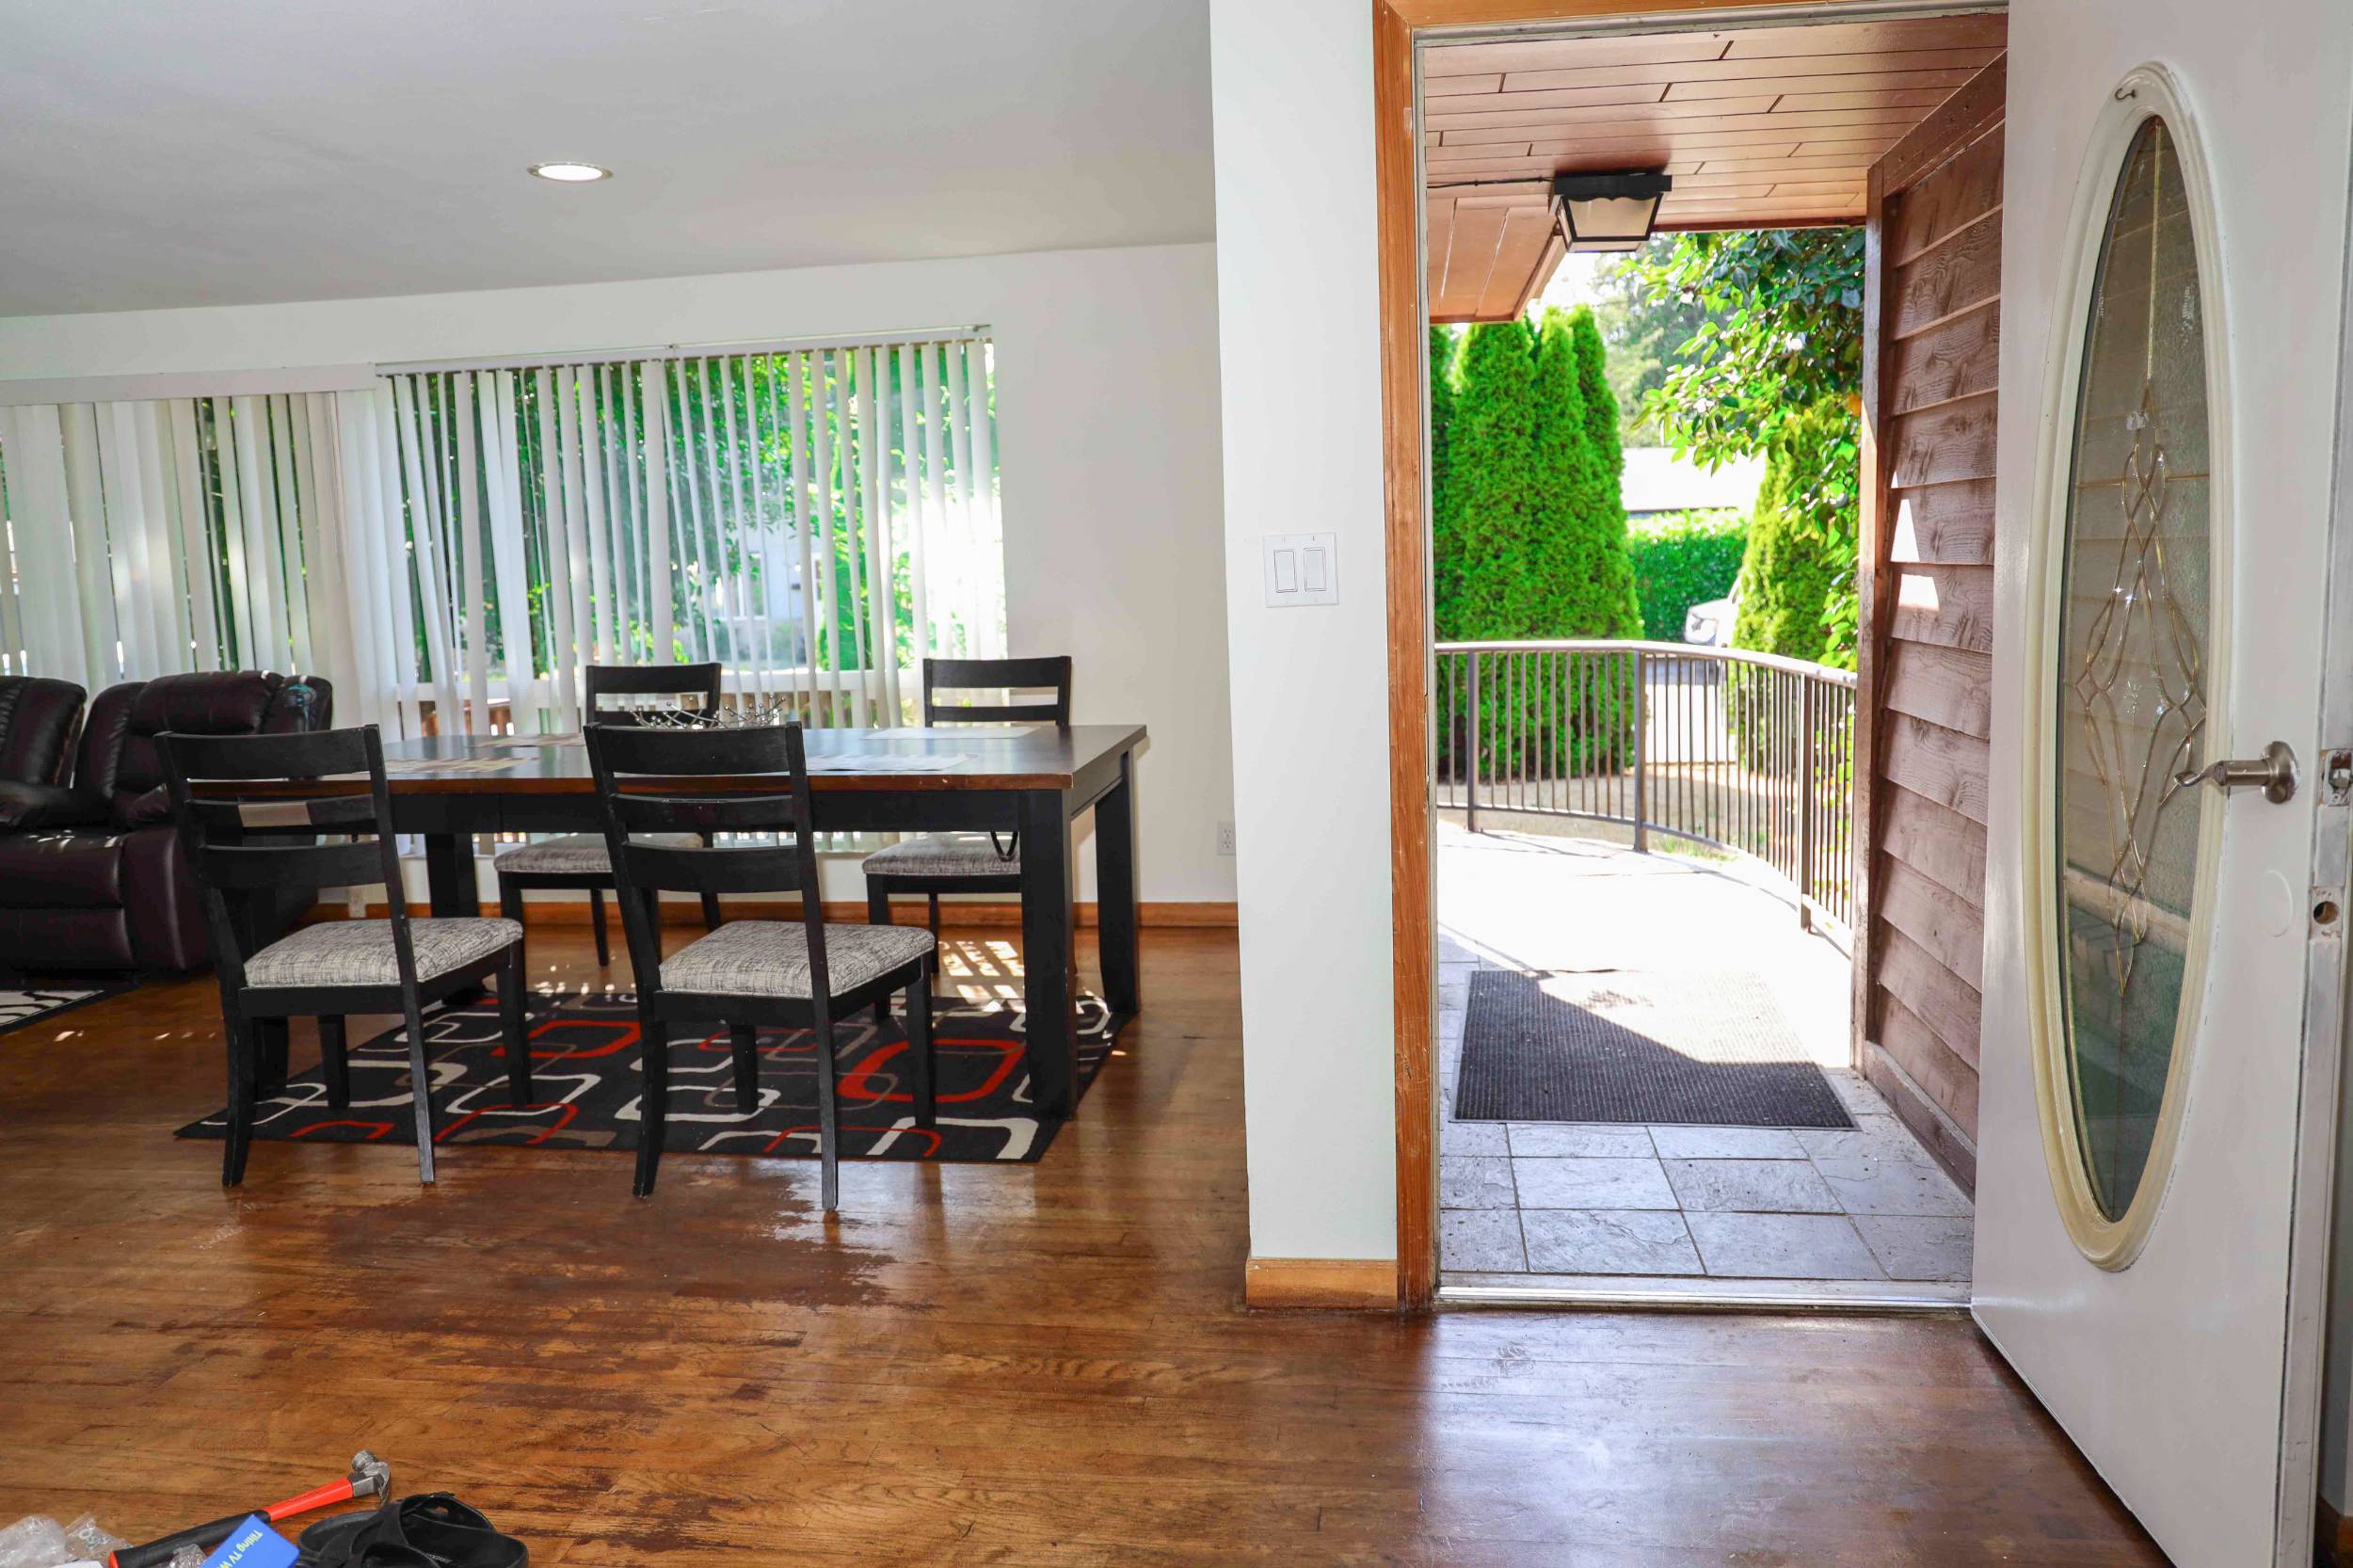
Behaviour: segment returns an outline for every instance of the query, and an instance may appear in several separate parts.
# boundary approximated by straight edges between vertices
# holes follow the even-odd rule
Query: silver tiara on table
[[[739,697],[734,704],[708,710],[672,706],[639,710],[619,710],[640,726],[687,729],[734,728],[776,727],[803,722],[799,705],[790,696]]]

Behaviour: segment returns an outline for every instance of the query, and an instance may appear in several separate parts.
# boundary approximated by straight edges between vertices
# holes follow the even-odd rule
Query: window
[[[347,463],[367,499],[354,510],[355,558],[383,591],[363,639],[408,732],[461,712],[470,729],[576,728],[578,668],[593,661],[717,660],[736,698],[791,706],[817,725],[906,723],[920,696],[913,673],[924,656],[1000,656],[1004,648],[1002,551],[997,495],[992,347],[984,336],[852,345],[431,371],[392,376],[376,392],[341,394]]]
[[[1002,655],[1005,626],[991,341],[980,330],[855,343],[681,355],[604,356],[386,375],[368,390],[0,407],[0,673],[44,673],[96,686],[184,670],[263,666],[333,680],[339,717],[409,736],[433,728],[567,730],[577,727],[580,671],[589,661],[718,660],[736,700],[788,707],[818,726],[895,725],[915,716],[922,657]]]
[[[2217,831],[2207,792],[2180,779],[2204,763],[2215,730],[2216,492],[2212,478],[2207,333],[2199,239],[2182,157],[2166,117],[2147,115],[2132,129],[2099,240],[2074,391],[2073,436],[2054,509],[2061,513],[2046,755],[2045,886],[2054,914],[2045,934],[2045,1124],[2069,1228],[2095,1262],[2125,1266],[2151,1224],[2179,1111],[2182,1064],[2196,1020],[2201,920]]]

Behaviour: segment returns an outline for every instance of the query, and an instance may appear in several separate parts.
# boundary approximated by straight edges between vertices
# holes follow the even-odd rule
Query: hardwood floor
[[[704,1563],[1144,1564],[1674,1565],[2140,1564],[2163,1560],[1962,1320],[1460,1312],[1426,1318],[1245,1312],[1240,1304],[1246,1239],[1236,963],[1231,933],[1151,931],[1144,946],[1148,1007],[1042,1165],[1002,1168],[845,1164],[839,1220],[815,1212],[815,1163],[671,1157],[654,1200],[632,1200],[628,1156],[450,1147],[436,1189],[417,1187],[410,1150],[258,1144],[241,1192],[217,1187],[218,1146],[168,1136],[220,1098],[216,996],[209,978],[148,987],[0,1041],[0,1518],[84,1512],[140,1538],[329,1480],[362,1445],[389,1459],[398,1492],[454,1489],[531,1544],[535,1563],[651,1567]],[[542,978],[593,976],[584,931],[534,932]]]

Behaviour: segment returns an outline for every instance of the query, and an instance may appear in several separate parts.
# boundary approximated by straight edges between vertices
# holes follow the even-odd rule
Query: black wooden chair
[[[600,968],[609,968],[611,960],[604,892],[616,885],[601,832],[568,834],[507,850],[494,857],[503,917],[520,922],[524,920],[524,893],[533,889],[586,890],[589,895],[593,934]],[[599,700],[605,697],[657,698],[670,703],[688,696],[700,697],[700,712],[714,712],[721,701],[721,664],[714,663],[641,666],[591,664],[586,668],[584,721],[588,724],[633,722],[627,706],[608,713],[599,712]],[[722,918],[716,897],[706,895],[701,904],[706,929],[716,930]]]
[[[202,895],[222,1000],[229,1064],[229,1111],[222,1181],[232,1187],[243,1181],[262,1070],[261,1020],[316,1016],[328,1103],[344,1109],[351,1095],[344,1020],[350,1015],[398,1013],[405,1020],[421,1180],[434,1181],[433,1121],[422,1016],[424,1006],[496,975],[510,1102],[520,1108],[531,1101],[531,1072],[523,1024],[521,928],[499,917],[411,919],[407,909],[378,731],[367,728],[280,735],[222,736],[166,733],[155,737],[182,843]],[[251,938],[264,925],[261,908],[294,888],[383,886],[389,918],[322,921],[298,927],[265,945]],[[194,782],[277,785],[271,792],[194,793]],[[363,775],[368,793],[325,779]],[[314,792],[289,794],[284,781],[318,781]],[[355,836],[348,842],[316,842],[321,834]]]
[[[940,895],[969,893],[1020,893],[1021,871],[1017,833],[1010,831],[920,835],[869,855],[862,860],[871,925],[892,924],[890,899],[899,894],[922,894],[928,898],[928,928],[936,941],[940,930]],[[1072,662],[1068,656],[990,660],[925,659],[923,663],[923,722],[927,726],[960,723],[1069,724]],[[1051,700],[984,705],[940,703],[940,693],[1000,690],[1011,694],[1024,690],[1051,690]]]
[[[823,1208],[837,1208],[839,1135],[834,1022],[903,989],[907,995],[909,1060],[918,1125],[936,1126],[929,986],[935,942],[922,931],[825,923],[820,891],[804,739],[798,725],[704,730],[596,725],[585,733],[638,995],[645,1082],[634,1192],[651,1194],[664,1144],[670,1023],[720,1020],[730,1032],[738,1109],[748,1112],[758,1105],[758,1027],[805,1027],[814,1032]],[[757,892],[796,890],[799,920],[731,920],[664,959],[655,914],[659,891]],[[711,846],[693,838],[714,833],[776,835],[774,844]]]

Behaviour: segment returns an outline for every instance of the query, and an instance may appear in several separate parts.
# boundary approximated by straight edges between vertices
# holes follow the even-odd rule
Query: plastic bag
[[[26,1517],[0,1531],[0,1568],[55,1568],[85,1561],[103,1561],[110,1552],[130,1544],[100,1528],[91,1516],[84,1515],[62,1528],[54,1519],[39,1515]]]

